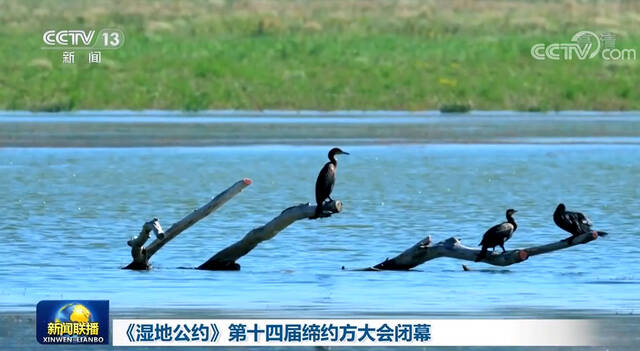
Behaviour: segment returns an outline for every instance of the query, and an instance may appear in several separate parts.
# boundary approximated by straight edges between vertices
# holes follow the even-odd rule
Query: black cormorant
[[[574,237],[586,233],[595,231],[591,228],[594,223],[586,216],[579,212],[572,212],[566,211],[566,206],[561,202],[557,207],[553,215],[553,218],[556,225],[562,229],[572,234],[572,236],[567,240],[569,244],[572,244]],[[607,233],[602,231],[596,231],[597,235],[606,237]]]
[[[343,151],[339,148],[332,148],[328,154],[329,162],[327,162],[321,170],[317,178],[315,186],[315,192],[317,208],[315,213],[312,219],[320,217],[322,213],[322,207],[324,200],[328,199],[332,201],[330,195],[333,189],[335,182],[337,166],[337,161],[334,156],[342,154],[349,155],[349,153]]]
[[[499,245],[505,253],[504,243],[509,240],[517,228],[517,224],[512,215],[518,211],[512,209],[508,209],[506,212],[507,221],[492,227],[483,235],[483,238],[479,245],[483,246],[475,261],[478,262],[486,257],[488,248],[491,247],[492,251]]]

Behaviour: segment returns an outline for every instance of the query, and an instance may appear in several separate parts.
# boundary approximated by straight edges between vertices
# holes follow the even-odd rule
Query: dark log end
[[[224,271],[238,271],[242,268],[238,263],[234,262],[223,261],[223,262],[219,261],[215,261],[211,260],[206,262],[200,266],[195,269],[201,270]]]
[[[388,258],[383,262],[378,264],[372,267],[373,269],[371,270],[394,270],[399,271],[404,270],[408,270],[416,266],[414,265],[410,265],[402,264],[398,263],[395,259],[388,259]]]
[[[131,263],[121,269],[138,270],[150,270],[152,266],[149,264],[140,262],[132,261]]]

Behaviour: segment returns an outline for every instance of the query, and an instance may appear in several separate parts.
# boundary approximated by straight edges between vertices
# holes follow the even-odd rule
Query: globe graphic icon
[[[69,303],[60,308],[57,312],[55,317],[55,321],[64,323],[69,322],[82,323],[93,322],[93,317],[91,313],[88,308],[81,304],[75,303]]]

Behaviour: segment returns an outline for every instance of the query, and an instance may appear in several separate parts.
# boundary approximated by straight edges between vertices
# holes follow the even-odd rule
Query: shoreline
[[[375,111],[371,112],[352,111],[323,113],[310,111],[267,111],[262,113],[242,111],[214,111],[186,114],[180,112],[162,111],[135,112],[125,111],[89,111],[85,112],[47,114],[22,112],[14,113],[0,112],[0,147],[189,147],[271,145],[330,145],[453,144],[603,144],[640,145],[640,112],[600,112],[588,113],[577,111],[557,113],[477,112],[450,115],[432,111],[420,113]]]
[[[81,144],[77,143],[45,144],[31,143],[0,145],[0,150],[21,149],[76,149],[80,150],[85,149],[172,149],[177,148],[181,149],[214,148],[249,148],[272,147],[299,147],[303,146],[316,147],[329,147],[333,145],[359,146],[366,147],[387,146],[391,147],[404,146],[432,146],[436,147],[445,145],[458,146],[564,146],[572,147],[577,146],[625,146],[634,147],[640,145],[640,140],[618,141],[609,139],[608,141],[546,141],[542,140],[536,141],[490,141],[472,140],[468,142],[452,141],[445,140],[431,143],[427,142],[400,140],[394,141],[386,140],[382,141],[340,140],[321,140],[316,142],[302,141],[298,142],[277,140],[273,141],[259,141],[255,140],[245,141],[241,140],[235,143],[216,143],[190,144],[182,142],[178,143],[154,144],[150,145],[142,144],[95,144],[89,143]]]
[[[239,109],[211,109],[190,111],[186,110],[142,109],[137,110],[125,109],[108,110],[96,109],[84,110],[80,109],[50,112],[46,111],[18,110],[0,110],[0,118],[16,116],[73,116],[77,115],[96,116],[117,116],[124,117],[135,116],[139,117],[146,116],[152,117],[156,116],[168,116],[183,117],[188,116],[221,117],[235,116],[252,117],[272,116],[285,117],[364,117],[368,116],[375,117],[392,117],[403,116],[422,117],[445,116],[451,117],[458,116],[507,116],[511,115],[544,116],[582,116],[613,115],[618,116],[623,115],[640,116],[640,110],[560,110],[538,111],[524,111],[507,109],[501,110],[471,110],[464,112],[443,112],[439,110],[369,110],[365,109],[345,110],[322,110],[304,109],[300,110],[280,109],[249,110]]]

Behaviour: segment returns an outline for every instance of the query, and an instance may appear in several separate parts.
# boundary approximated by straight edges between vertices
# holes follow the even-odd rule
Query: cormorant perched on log
[[[483,238],[479,245],[483,246],[475,261],[478,262],[486,257],[488,248],[491,247],[492,251],[499,245],[505,253],[504,243],[509,240],[517,228],[517,224],[512,215],[518,211],[512,209],[508,209],[506,212],[507,221],[492,227],[483,235]]]
[[[315,192],[317,208],[314,216],[309,218],[314,219],[322,216],[322,207],[324,200],[328,199],[331,201],[330,195],[333,189],[335,182],[337,166],[337,161],[334,156],[342,154],[349,155],[349,153],[343,151],[339,148],[332,148],[328,154],[329,162],[327,162],[321,170],[316,181],[315,188]]]
[[[572,212],[566,211],[566,206],[561,202],[557,207],[553,215],[553,218],[556,225],[562,229],[572,234],[567,240],[570,245],[575,237],[582,234],[594,231],[592,228],[593,222],[586,216],[579,212]],[[606,236],[608,233],[601,231],[595,231],[596,232],[598,236]]]

